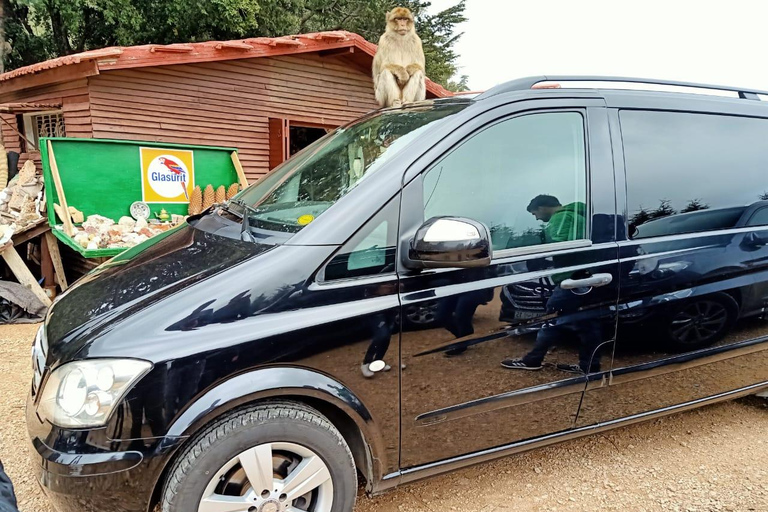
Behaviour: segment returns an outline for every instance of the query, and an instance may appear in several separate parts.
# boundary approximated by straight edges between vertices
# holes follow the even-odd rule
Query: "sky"
[[[467,0],[466,16],[469,20],[457,28],[464,34],[457,44],[459,74],[469,75],[469,85],[472,90],[485,90],[504,81],[531,75],[607,75],[678,80],[768,90],[768,39],[765,34],[768,23],[768,0],[637,0]],[[458,0],[431,0],[433,13],[454,5]]]

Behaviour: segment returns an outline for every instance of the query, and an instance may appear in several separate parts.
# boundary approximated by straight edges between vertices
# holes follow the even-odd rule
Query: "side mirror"
[[[768,245],[768,232],[751,232],[745,235],[740,244],[741,248],[745,250],[756,250]]]
[[[405,265],[409,268],[443,268],[447,267],[464,268],[488,266],[492,258],[492,248],[488,229],[484,224],[470,219],[457,217],[435,217],[428,220],[419,228],[410,244],[408,255]]]

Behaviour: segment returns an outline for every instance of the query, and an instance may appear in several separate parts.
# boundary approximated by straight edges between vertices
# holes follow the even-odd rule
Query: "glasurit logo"
[[[141,156],[143,201],[150,203],[188,203],[191,192],[194,186],[194,163],[192,151],[167,148],[150,148],[140,147]]]
[[[189,174],[186,165],[180,160],[175,160],[171,155],[164,155],[154,158],[149,165],[149,183],[153,190],[161,196],[168,198],[175,198],[182,192],[188,201],[187,189],[187,185]]]

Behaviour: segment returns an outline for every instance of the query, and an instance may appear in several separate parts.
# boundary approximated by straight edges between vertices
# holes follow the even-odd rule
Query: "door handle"
[[[589,287],[598,287],[606,285],[612,282],[613,276],[609,273],[598,273],[583,279],[565,279],[560,284],[561,288],[566,289],[571,289]]]

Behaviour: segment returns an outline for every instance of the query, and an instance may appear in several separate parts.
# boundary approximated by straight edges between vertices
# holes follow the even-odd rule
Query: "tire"
[[[404,308],[404,316],[407,324],[411,329],[415,330],[434,327],[434,324],[439,321],[439,305],[437,300],[433,300],[408,306]]]
[[[670,349],[676,352],[685,352],[708,347],[722,338],[728,331],[738,318],[739,305],[732,296],[724,293],[718,293],[712,295],[704,296],[695,300],[687,301],[668,314],[664,326],[664,334]]]
[[[187,512],[233,510],[232,506],[217,509],[216,505],[225,500],[242,500],[243,510],[254,512],[284,512],[289,506],[310,512],[352,512],[357,490],[357,476],[354,461],[348,445],[337,429],[319,412],[303,404],[291,402],[271,402],[240,409],[214,422],[192,440],[173,464],[165,483],[161,500],[162,512]]]

